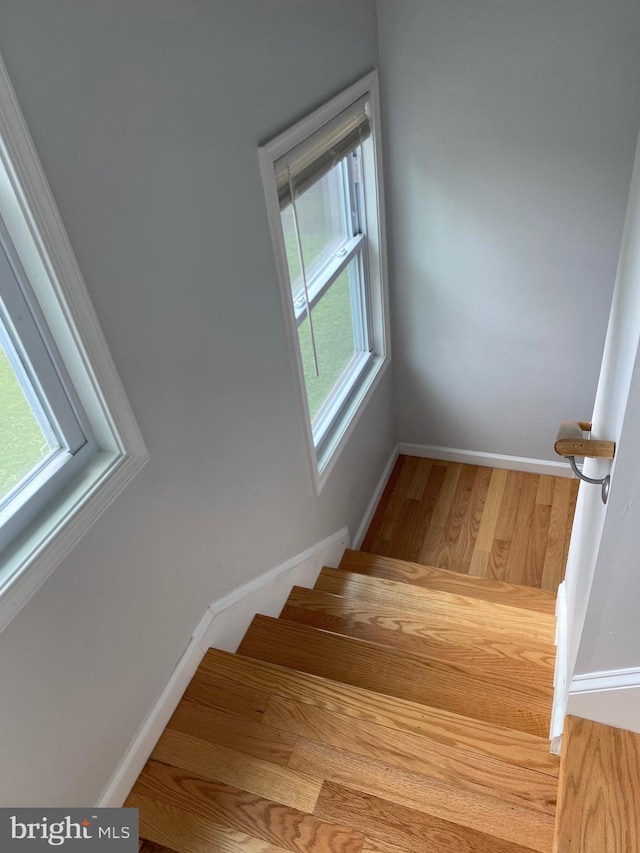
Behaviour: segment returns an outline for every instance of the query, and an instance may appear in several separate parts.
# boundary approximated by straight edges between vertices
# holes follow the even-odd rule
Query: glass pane
[[[35,469],[56,447],[48,442],[4,349],[0,346],[0,501],[4,498],[21,480]]]
[[[348,268],[338,277],[312,310],[312,316],[319,370],[319,376],[315,376],[315,371],[309,323],[307,317],[298,328],[298,332],[310,413],[312,422],[356,353],[353,327],[352,308],[350,292],[350,269],[352,275],[357,274],[357,261],[352,261]]]
[[[336,252],[351,235],[347,230],[344,212],[346,200],[342,166],[339,164],[299,196],[296,200],[296,206],[306,273],[308,282]],[[299,258],[294,227],[292,206],[288,205],[281,213],[285,244],[294,298],[302,288]]]
[[[281,218],[283,230],[285,248],[288,265],[292,291],[294,299],[302,293],[303,287],[301,279],[301,270],[294,224],[293,210],[292,205],[288,205],[285,209],[281,211]]]

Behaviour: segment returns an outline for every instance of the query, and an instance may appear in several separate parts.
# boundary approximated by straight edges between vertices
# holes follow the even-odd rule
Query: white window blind
[[[291,189],[292,184],[296,195],[301,193],[331,170],[335,165],[361,144],[371,133],[369,114],[369,100],[366,96],[356,101],[321,128],[285,154],[274,163],[275,176],[281,210],[292,202]]]

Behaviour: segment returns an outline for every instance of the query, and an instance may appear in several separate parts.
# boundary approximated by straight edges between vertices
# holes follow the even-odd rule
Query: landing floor
[[[579,482],[575,479],[534,474],[400,455],[360,550],[469,574],[545,589],[555,593],[564,574]]]

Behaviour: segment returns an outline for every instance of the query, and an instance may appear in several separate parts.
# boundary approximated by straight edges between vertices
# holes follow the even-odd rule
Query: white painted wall
[[[588,419],[592,410],[615,275],[640,113],[640,5],[632,0],[570,2],[566,0],[378,0],[382,92],[386,121],[387,169],[397,421],[400,441],[553,460],[553,441],[560,419]]]
[[[376,16],[372,0],[215,0],[4,0],[0,5],[0,47],[127,392],[151,452],[151,462],[0,637],[0,804],[80,805],[94,803],[174,668],[207,604],[344,526],[355,532],[394,444],[390,373],[386,376],[319,499],[314,496],[303,445],[255,147],[377,64]]]

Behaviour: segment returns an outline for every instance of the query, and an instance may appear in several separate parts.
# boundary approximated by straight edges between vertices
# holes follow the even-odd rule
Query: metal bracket
[[[610,474],[601,479],[596,479],[588,477],[579,470],[575,462],[575,457],[599,458],[612,460],[615,455],[616,445],[614,441],[595,440],[585,436],[584,433],[591,433],[592,426],[591,422],[573,421],[562,421],[555,441],[554,448],[557,453],[567,459],[575,476],[588,483],[601,486],[601,495],[603,503],[607,504],[610,488]]]
[[[566,456],[566,458],[569,462],[573,472],[578,478],[588,483],[602,486],[601,495],[603,503],[607,503],[610,487],[610,474],[601,479],[597,479],[591,478],[583,474],[577,467],[574,456]]]

